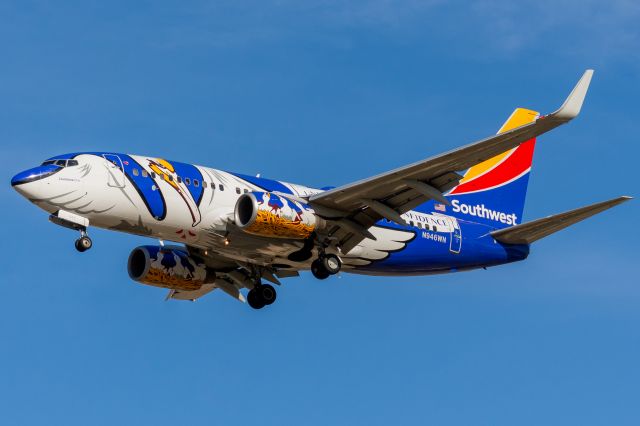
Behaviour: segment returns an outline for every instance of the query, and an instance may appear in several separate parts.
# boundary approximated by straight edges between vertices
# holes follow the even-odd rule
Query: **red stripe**
[[[521,144],[505,161],[489,172],[473,180],[456,187],[450,194],[457,194],[480,191],[495,187],[510,181],[524,172],[531,167],[533,154],[535,145],[535,138]]]

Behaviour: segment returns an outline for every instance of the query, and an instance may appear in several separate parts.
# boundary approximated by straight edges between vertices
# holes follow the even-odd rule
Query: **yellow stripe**
[[[526,124],[532,123],[538,117],[539,113],[534,111],[522,108],[517,108],[498,131],[498,134],[508,131]],[[464,177],[460,182],[460,184],[470,181],[494,167],[516,148],[514,148],[498,155],[474,166],[468,170]]]
[[[499,134],[508,131],[526,124],[532,123],[539,116],[538,112],[522,108],[517,108],[507,120],[497,133]]]

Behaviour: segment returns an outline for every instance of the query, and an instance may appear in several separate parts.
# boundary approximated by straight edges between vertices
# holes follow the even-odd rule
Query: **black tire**
[[[274,303],[277,297],[277,293],[274,287],[268,284],[263,284],[258,287],[259,294],[262,301],[264,305],[270,305]]]
[[[78,252],[84,252],[85,250],[80,244],[80,239],[77,239],[75,242],[75,247]]]
[[[81,237],[75,241],[75,245],[76,249],[80,252],[83,252],[89,250],[92,246],[92,241],[88,236],[84,236],[82,237]]]
[[[257,290],[255,288],[251,290],[250,290],[247,296],[247,301],[250,307],[254,309],[260,309],[264,307],[265,305],[262,300]]]
[[[76,240],[76,248],[79,251],[83,252],[90,249],[92,246],[92,240],[87,236],[83,236]]]
[[[315,278],[322,280],[328,278],[330,274],[329,273],[324,267],[319,259],[317,259],[312,262],[311,267],[311,271]]]
[[[332,254],[327,254],[320,260],[322,266],[327,272],[330,275],[335,275],[340,271],[341,267],[341,263],[339,259],[336,255]]]

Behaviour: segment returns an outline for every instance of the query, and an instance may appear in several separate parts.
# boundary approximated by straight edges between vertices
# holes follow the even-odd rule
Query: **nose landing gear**
[[[92,241],[88,235],[87,236],[86,230],[81,230],[81,236],[75,242],[75,247],[77,251],[82,252],[89,250],[92,246]]]
[[[66,228],[78,231],[80,232],[80,237],[75,242],[75,248],[80,252],[88,251],[92,246],[92,242],[87,233],[87,229],[89,225],[89,220],[82,216],[63,210],[59,210],[49,216],[49,220],[53,223]]]

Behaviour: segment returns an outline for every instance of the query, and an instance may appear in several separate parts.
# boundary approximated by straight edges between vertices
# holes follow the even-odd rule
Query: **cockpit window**
[[[42,163],[42,166],[49,165],[56,165],[60,167],[69,167],[76,166],[79,164],[77,160],[51,159],[53,160],[47,160]]]

